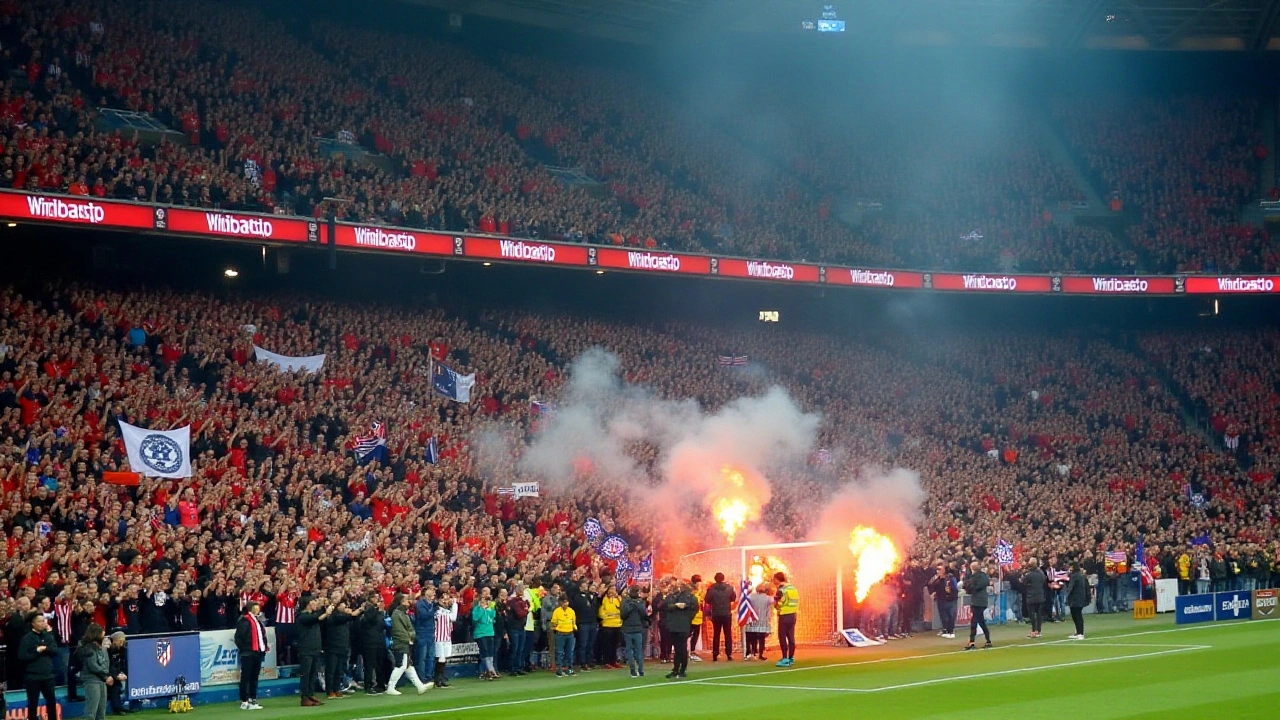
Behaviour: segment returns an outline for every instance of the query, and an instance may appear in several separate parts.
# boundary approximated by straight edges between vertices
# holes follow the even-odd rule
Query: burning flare
[[[855,578],[855,595],[857,602],[861,603],[868,595],[872,586],[881,581],[896,568],[899,562],[899,554],[890,538],[869,527],[857,526],[850,534],[849,550],[855,556],[857,563]]]
[[[742,472],[726,466],[720,469],[720,487],[711,493],[709,499],[712,514],[716,519],[729,544],[733,545],[736,534],[750,521],[760,518],[760,503],[747,486],[746,478]]]
[[[775,572],[782,572],[790,576],[789,568],[778,558],[771,556],[753,556],[748,571],[748,579],[753,590],[758,587],[766,580],[771,579]]]

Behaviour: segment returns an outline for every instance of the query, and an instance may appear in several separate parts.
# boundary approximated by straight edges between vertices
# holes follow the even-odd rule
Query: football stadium
[[[1280,245],[1280,0],[313,0],[0,0],[0,543],[0,653],[5,720],[176,714],[369,720],[427,718],[755,716],[1002,718],[1049,712],[1105,718],[1274,718],[1280,710]]]

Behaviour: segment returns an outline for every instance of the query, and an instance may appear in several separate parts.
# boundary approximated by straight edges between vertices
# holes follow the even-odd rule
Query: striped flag
[[[998,564],[1003,567],[1011,567],[1014,563],[1014,545],[1003,539],[998,539],[995,555]]]
[[[1048,578],[1052,582],[1057,582],[1062,583],[1070,581],[1070,574],[1068,571],[1058,570],[1052,571],[1052,577]]]
[[[1155,578],[1150,568],[1147,564],[1145,554],[1145,539],[1140,537],[1136,547],[1135,556],[1135,560],[1141,579],[1141,585],[1144,587],[1154,584]]]
[[[722,366],[745,366],[748,362],[748,356],[744,355],[742,356],[718,356],[718,363]]]
[[[738,607],[737,612],[739,626],[758,621],[758,616],[754,607],[750,602],[748,597],[750,592],[748,580],[742,580],[741,583]]]
[[[1105,552],[1104,559],[1105,568],[1108,573],[1115,574],[1122,574],[1127,572],[1127,554],[1122,550],[1113,550]]]
[[[386,429],[384,424],[376,420],[371,423],[370,434],[356,437],[353,446],[353,450],[358,460],[363,461],[381,447],[386,448]]]

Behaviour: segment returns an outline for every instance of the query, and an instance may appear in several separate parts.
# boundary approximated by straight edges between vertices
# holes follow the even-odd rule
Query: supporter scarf
[[[248,621],[250,625],[252,646],[251,649],[255,652],[260,652],[264,653],[268,651],[267,638],[265,628],[255,615],[247,613],[245,617]]]

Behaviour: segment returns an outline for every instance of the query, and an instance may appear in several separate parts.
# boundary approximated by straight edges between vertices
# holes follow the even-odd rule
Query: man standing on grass
[[[954,639],[954,633],[956,617],[956,603],[958,595],[958,586],[955,576],[948,571],[945,564],[939,562],[936,567],[936,574],[927,584],[928,589],[935,599],[942,628],[940,636],[944,638]]]
[[[259,601],[251,601],[246,608],[246,612],[237,623],[234,640],[239,655],[240,669],[239,691],[242,710],[258,710],[263,708],[256,701],[259,678],[263,661],[268,649],[266,628],[260,617],[261,607]]]
[[[1025,591],[1027,614],[1032,627],[1028,637],[1033,639],[1041,637],[1044,606],[1046,598],[1047,580],[1045,573],[1040,569],[1038,558],[1031,557],[1026,564],[1028,569],[1023,576],[1023,582]]]
[[[698,600],[689,590],[689,585],[681,581],[677,581],[675,588],[666,595],[663,601],[664,619],[668,630],[674,641],[673,646],[674,659],[672,672],[666,675],[666,679],[685,679],[689,658],[689,643],[681,640],[687,639],[692,631],[692,619],[697,611]]]
[[[558,599],[558,607],[553,611],[551,621],[551,629],[554,635],[557,677],[571,676],[575,674],[573,669],[575,645],[575,637],[578,630],[576,615],[566,595],[560,595]]]
[[[964,586],[965,591],[970,595],[972,615],[970,625],[970,634],[969,643],[962,649],[967,650],[974,650],[977,631],[980,627],[987,640],[983,648],[991,648],[992,644],[986,622],[985,613],[989,603],[988,588],[990,584],[990,577],[977,561],[970,563],[970,575],[966,580]]]
[[[781,572],[776,572],[773,577],[778,586],[775,599],[778,615],[778,635],[782,658],[776,663],[776,667],[789,667],[793,665],[796,646],[795,633],[799,601],[799,594],[797,589],[787,581],[786,575]]]
[[[1072,562],[1071,567],[1071,574],[1066,589],[1067,601],[1076,632],[1067,639],[1080,640],[1085,640],[1084,630],[1083,609],[1090,603],[1090,590],[1088,581],[1083,572],[1079,562]]]
[[[723,644],[726,660],[733,661],[733,644],[732,639],[733,629],[733,611],[738,595],[731,585],[726,582],[724,574],[719,572],[714,575],[715,583],[706,591],[706,602],[710,606],[713,629],[712,660],[717,662],[721,641],[721,637],[723,633]]]

